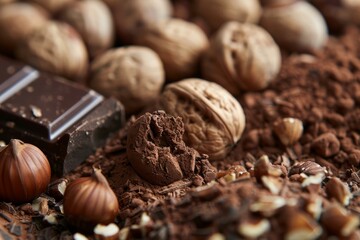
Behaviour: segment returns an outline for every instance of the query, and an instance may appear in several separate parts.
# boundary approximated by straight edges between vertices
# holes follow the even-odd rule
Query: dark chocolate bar
[[[59,174],[67,173],[76,167],[100,146],[104,143],[109,134],[120,128],[125,120],[125,113],[122,105],[116,99],[106,99],[96,92],[76,83],[48,74],[40,72],[28,66],[0,56],[0,140],[8,141],[12,138],[17,138],[37,146],[47,155],[55,172]]]

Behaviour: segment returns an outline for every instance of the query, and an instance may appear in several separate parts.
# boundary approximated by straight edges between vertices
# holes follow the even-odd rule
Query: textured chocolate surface
[[[28,66],[19,64],[0,56],[0,130],[2,134],[1,139],[7,141],[12,138],[18,138],[36,145],[44,151],[52,161],[53,168],[60,173],[70,171],[75,167],[104,142],[110,133],[120,127],[124,117],[122,104],[112,99],[104,100],[103,96],[83,86],[52,75],[42,73]]]

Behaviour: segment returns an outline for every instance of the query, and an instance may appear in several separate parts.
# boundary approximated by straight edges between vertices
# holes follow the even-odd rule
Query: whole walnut
[[[245,116],[242,108],[239,102],[227,91],[218,84],[200,79],[187,79],[167,85],[160,98],[160,106],[169,114],[182,117],[185,127],[184,141],[189,146],[194,148],[201,153],[208,154],[210,160],[218,160],[223,158],[227,155],[234,145],[240,138],[245,127]]]
[[[117,1],[113,10],[116,28],[117,33],[120,39],[124,43],[133,43],[134,35],[141,31],[144,26],[161,21],[165,20],[170,18],[172,14],[172,6],[169,0],[120,0],[122,1]]]
[[[19,42],[23,41],[29,33],[38,28],[44,25],[48,20],[48,16],[45,10],[40,7],[39,6],[27,3],[11,3],[4,6],[0,8],[0,51],[4,53],[11,54],[14,50]]]
[[[165,76],[162,63],[160,59],[156,53],[150,49],[143,47],[131,46],[133,47],[123,47],[109,50],[95,59],[91,66],[91,72],[90,87],[107,96],[112,96],[120,100],[124,105],[127,113],[134,113],[153,101],[160,95]]]
[[[77,0],[28,0],[26,1],[36,3],[40,5],[50,12],[51,14],[55,14],[57,13],[69,4],[76,1]]]
[[[20,44],[16,51],[16,53],[19,59],[41,70],[65,77],[77,81],[82,81],[87,72],[88,64],[88,57],[85,45],[76,31],[72,27],[67,24],[53,21],[49,21],[40,28],[35,30]]]
[[[154,50],[160,57],[164,65],[167,80],[174,81],[193,76],[197,71],[200,58],[208,46],[208,40],[204,32],[195,24],[178,19],[172,19],[157,23],[143,30],[136,38],[136,44],[146,46]]]
[[[281,66],[281,54],[279,48],[270,35],[260,27],[248,23],[228,22],[215,34],[211,40],[210,46],[203,58],[202,63],[202,76],[206,79],[216,82],[221,85],[234,95],[238,94],[242,90],[260,90],[266,88],[271,81],[277,76]]]
[[[303,1],[295,1],[291,3],[280,5],[268,5],[264,8],[262,17],[260,23],[272,36],[277,43],[282,47],[290,51],[309,52],[322,48],[326,43],[328,36],[327,27],[324,18],[317,9],[307,2]]]
[[[207,24],[209,25],[212,30],[217,30],[220,26],[229,21],[233,21],[255,23],[259,21],[261,14],[261,8],[260,4],[258,0],[201,0],[195,0],[194,3],[195,14],[204,19]]]
[[[111,13],[107,6],[102,1],[94,0],[85,0],[83,1],[77,1],[65,8],[60,14],[60,19],[66,22],[75,28],[81,36],[87,47],[89,53],[92,58],[99,54],[110,48],[113,44],[114,40],[114,26]]]

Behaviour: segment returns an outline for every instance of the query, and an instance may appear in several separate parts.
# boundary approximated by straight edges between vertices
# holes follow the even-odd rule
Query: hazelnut
[[[99,240],[118,240],[119,238],[119,233],[120,231],[117,225],[113,223],[112,223],[108,225],[106,225],[98,224],[94,229],[94,234],[96,239]]]
[[[210,26],[212,30],[217,30],[220,26],[229,21],[247,22],[252,23],[257,23],[260,18],[261,12],[261,7],[258,0],[249,0],[245,1],[241,0],[195,0],[194,3],[194,8],[195,14],[204,19],[206,23]]]
[[[28,1],[39,4],[40,5],[50,12],[50,13],[55,14],[57,13],[69,4],[77,0],[28,0]]]
[[[172,6],[169,0],[145,0],[147,1],[139,0],[123,0],[121,1],[116,1],[113,9],[115,22],[117,33],[120,39],[124,43],[133,43],[134,37],[136,34],[141,33],[141,29],[147,25],[155,23],[161,21],[166,20],[171,18],[172,12]]]
[[[279,138],[283,145],[288,146],[292,145],[298,141],[302,135],[303,131],[303,124],[301,120],[294,118],[284,118],[274,123],[273,129]]]
[[[238,232],[243,236],[249,239],[255,239],[259,238],[265,233],[270,230],[271,225],[270,224],[269,220],[265,219],[255,218],[253,219],[249,219],[245,221],[241,222],[241,223],[238,227]]]
[[[26,3],[13,3],[7,5],[0,8],[0,51],[8,54],[12,54],[18,44],[22,41],[26,39],[27,35],[36,29],[42,26],[46,23],[48,17],[46,11],[40,7],[32,4]]]
[[[303,1],[297,1],[291,2],[289,4],[277,5],[268,5],[264,8],[262,17],[260,23],[272,36],[279,45],[284,48],[291,51],[308,52],[322,48],[325,44],[328,38],[327,27],[324,19],[317,9],[307,2]]]
[[[29,201],[35,198],[45,191],[50,181],[51,173],[50,165],[47,158],[40,149],[33,145],[24,143],[21,141],[13,138],[6,147],[0,151],[0,171],[1,175],[0,188],[0,201],[17,202],[24,202]]]
[[[106,225],[112,223],[117,215],[119,210],[119,206],[117,198],[115,194],[109,185],[105,177],[99,169],[94,169],[92,176],[79,178],[68,184],[64,194],[63,205],[65,217],[70,224],[82,231],[91,231],[98,224]]]
[[[90,56],[94,57],[103,52],[112,46],[114,41],[114,26],[111,13],[107,6],[102,1],[94,0],[88,0],[84,1],[77,1],[67,7],[61,12],[60,17],[61,20],[66,22],[75,28],[82,38],[87,47]]]
[[[140,45],[146,46],[157,52],[163,62],[167,80],[173,81],[192,76],[196,73],[201,56],[208,46],[208,39],[202,30],[195,24],[178,19],[172,19],[165,21],[159,22],[144,29],[136,38],[136,42]]]
[[[166,112],[173,115],[182,117],[185,127],[184,141],[190,146],[202,153],[208,154],[211,161],[224,158],[234,145],[240,138],[245,127],[245,116],[242,108],[239,102],[228,92],[218,84],[199,79],[186,79],[181,81],[167,85],[161,96],[160,104]]]
[[[91,66],[91,77],[89,85],[99,92],[107,96],[112,96],[118,99],[124,104],[125,108],[128,113],[134,113],[156,99],[159,95],[165,80],[165,75],[162,63],[157,54],[149,48],[137,46],[125,47],[109,50],[95,59]]]
[[[70,79],[79,81],[85,77],[88,65],[88,55],[84,44],[77,32],[72,27],[65,23],[55,22],[48,22],[41,28],[37,29],[28,35],[27,39],[20,44],[16,52],[19,59],[41,70],[65,77]]]
[[[228,22],[212,37],[209,49],[206,52],[202,61],[202,76],[206,79],[216,82],[221,85],[233,94],[238,94],[242,90],[258,90],[266,88],[269,84],[277,75],[281,66],[281,56],[279,48],[270,35],[264,30],[256,25],[233,22]]]
[[[344,205],[348,205],[350,202],[351,197],[352,199],[352,195],[351,193],[348,185],[340,180],[340,179],[336,177],[332,177],[327,183],[325,188],[327,193],[330,198],[333,198],[341,204]]]

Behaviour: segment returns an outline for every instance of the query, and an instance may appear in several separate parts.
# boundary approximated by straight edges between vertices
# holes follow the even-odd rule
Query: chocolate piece
[[[0,56],[0,126],[1,140],[8,141],[12,138],[17,138],[35,145],[42,149],[48,157],[55,172],[60,174],[68,172],[76,167],[100,146],[104,143],[109,134],[119,128],[124,123],[124,109],[119,102],[113,99],[106,99],[94,91],[77,84],[52,75],[42,73],[28,66],[17,63]]]

